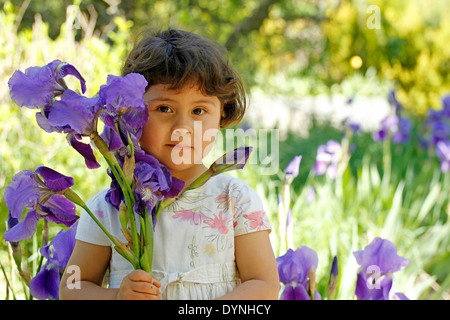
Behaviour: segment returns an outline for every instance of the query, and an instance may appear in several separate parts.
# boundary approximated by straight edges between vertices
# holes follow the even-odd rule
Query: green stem
[[[136,222],[133,209],[135,201],[135,197],[130,185],[126,181],[125,176],[117,160],[113,154],[109,150],[108,152],[108,147],[103,139],[95,131],[90,137],[102,155],[105,159],[112,172],[119,184],[122,190],[124,195],[127,208],[129,213],[130,225],[132,233],[133,243],[133,250],[139,262],[140,256],[139,243],[137,231]]]
[[[121,244],[117,242],[109,232],[101,223],[97,218],[91,211],[84,202],[74,191],[69,188],[65,190],[64,195],[67,199],[83,208],[85,210],[98,226],[105,234],[116,246],[120,246]]]
[[[134,253],[139,260],[140,255],[139,244],[139,240],[137,232],[136,222],[133,208],[135,203],[134,192],[131,197],[128,191],[125,187],[127,184],[120,174],[116,169],[119,167],[117,162],[117,168],[113,163],[112,164],[106,156],[105,158],[112,172],[119,184],[122,190],[124,195],[130,221],[130,225],[132,234],[133,244],[133,249]]]
[[[69,200],[83,208],[89,215],[94,221],[97,225],[114,245],[117,248],[121,248],[125,245],[120,242],[117,238],[113,237],[109,232],[100,222],[97,218],[91,211],[84,202],[74,191],[70,189],[66,189],[64,192],[64,196]],[[136,256],[133,256],[130,251],[130,254],[122,250],[117,252],[122,255],[126,259],[133,265],[135,269],[139,268],[139,261]]]

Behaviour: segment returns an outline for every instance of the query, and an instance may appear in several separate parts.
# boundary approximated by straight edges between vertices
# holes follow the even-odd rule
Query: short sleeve
[[[267,230],[271,230],[270,222],[266,213],[262,202],[258,194],[250,186],[244,183],[239,188],[239,193],[236,199],[234,207],[234,220],[233,218],[234,232],[235,236],[237,236],[257,231]]]
[[[109,239],[87,212],[83,209],[81,213],[77,229],[76,239],[89,243],[105,246],[111,246],[111,242]],[[105,201],[105,197],[107,190],[102,190],[95,196],[86,202],[86,205],[108,231],[111,231],[111,219],[113,207]]]

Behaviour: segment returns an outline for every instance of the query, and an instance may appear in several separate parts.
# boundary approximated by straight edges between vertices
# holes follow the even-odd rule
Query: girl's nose
[[[171,139],[171,140],[177,142],[175,141],[181,142],[181,137],[186,143],[186,138],[190,140],[193,133],[193,124],[189,120],[184,117],[180,116],[174,124],[172,128]]]

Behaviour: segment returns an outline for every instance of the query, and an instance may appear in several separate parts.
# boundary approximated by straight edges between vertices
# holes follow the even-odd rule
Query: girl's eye
[[[205,112],[207,112],[203,109],[201,108],[197,108],[193,110],[193,113],[196,115],[201,115]]]
[[[165,106],[160,106],[156,109],[164,113],[167,113],[173,111],[169,108],[171,107]]]

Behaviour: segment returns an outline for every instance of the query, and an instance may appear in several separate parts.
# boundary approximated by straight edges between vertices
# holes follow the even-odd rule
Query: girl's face
[[[149,119],[143,130],[140,145],[145,151],[155,157],[171,171],[172,175],[181,179],[185,176],[189,176],[189,172],[196,173],[199,168],[204,168],[202,160],[212,148],[216,134],[220,127],[221,109],[221,103],[217,97],[204,95],[196,86],[187,86],[179,90],[168,90],[169,85],[159,84],[150,87],[144,95],[144,100],[148,103],[149,113]]]

